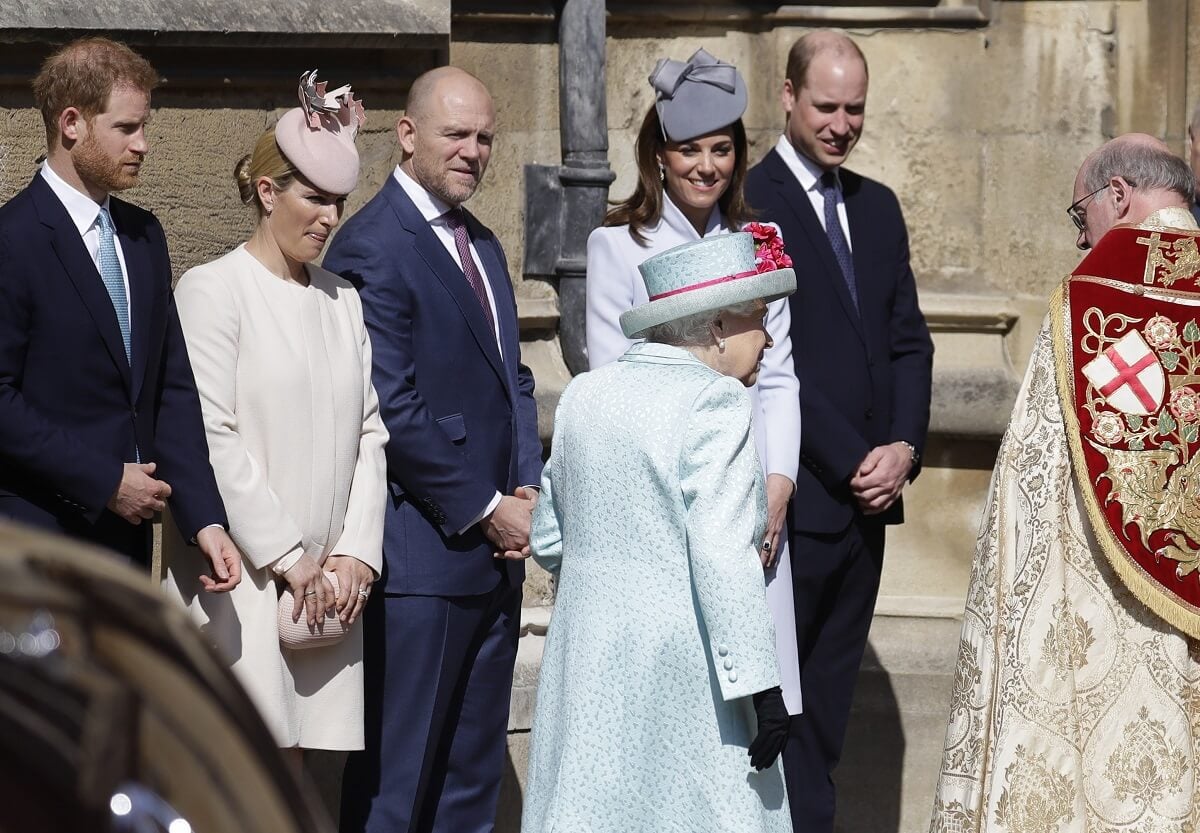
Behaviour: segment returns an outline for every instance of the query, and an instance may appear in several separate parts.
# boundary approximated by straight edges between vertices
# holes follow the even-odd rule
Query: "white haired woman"
[[[792,830],[783,779],[775,761],[787,738],[789,717],[780,688],[772,621],[766,602],[759,551],[766,520],[763,475],[752,437],[749,386],[754,384],[770,339],[765,327],[767,304],[795,290],[795,274],[765,244],[758,252],[751,234],[738,233],[687,244],[650,259],[641,266],[649,301],[620,316],[625,334],[647,340],[628,349],[619,361],[573,379],[558,405],[551,458],[545,470],[530,541],[535,560],[558,576],[556,603],[541,667],[522,827],[525,833],[580,829],[596,833],[781,833]]]

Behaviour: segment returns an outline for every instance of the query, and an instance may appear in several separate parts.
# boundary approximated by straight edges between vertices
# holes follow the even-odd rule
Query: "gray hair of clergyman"
[[[1089,192],[1103,188],[1113,177],[1121,176],[1133,187],[1145,190],[1165,189],[1176,192],[1190,204],[1195,200],[1196,177],[1185,160],[1168,151],[1140,143],[1113,142],[1096,152],[1084,176],[1084,189]]]
[[[645,340],[679,347],[706,346],[714,343],[710,326],[716,320],[724,315],[740,317],[752,315],[760,308],[761,301],[756,299],[720,309],[702,312],[689,315],[660,324],[648,329],[645,334]]]

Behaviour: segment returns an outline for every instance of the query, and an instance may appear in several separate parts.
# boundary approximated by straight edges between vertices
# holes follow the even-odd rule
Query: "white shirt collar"
[[[48,161],[41,165],[41,175],[65,208],[81,236],[90,230],[96,223],[101,208],[109,209],[109,199],[107,195],[102,203],[98,204],[89,196],[70,185],[54,172]]]
[[[776,144],[775,148],[805,191],[811,191],[817,188],[819,181],[825,170],[803,154],[799,153],[785,134],[781,134]],[[834,168],[834,173],[838,180],[840,191],[840,178],[838,174],[838,169]]]
[[[673,201],[664,188],[662,216],[659,223],[659,229],[664,225],[686,240],[699,240],[700,238],[691,222]],[[718,204],[714,204],[713,208],[706,225],[703,237],[708,237],[716,233],[722,233],[725,225],[725,219]]]
[[[405,172],[398,164],[393,175],[426,222],[432,222],[454,208],[431,193]]]

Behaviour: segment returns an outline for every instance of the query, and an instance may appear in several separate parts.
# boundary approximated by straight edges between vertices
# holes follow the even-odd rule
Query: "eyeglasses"
[[[1083,204],[1105,189],[1109,187],[1111,183],[1107,183],[1076,201],[1066,210],[1074,224],[1080,232],[1085,231],[1086,219],[1086,209]]]

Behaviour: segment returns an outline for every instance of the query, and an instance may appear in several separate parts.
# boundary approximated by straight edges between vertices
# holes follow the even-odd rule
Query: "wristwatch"
[[[899,440],[909,451],[911,465],[915,467],[919,464],[921,456],[917,448],[910,442],[903,440]]]

